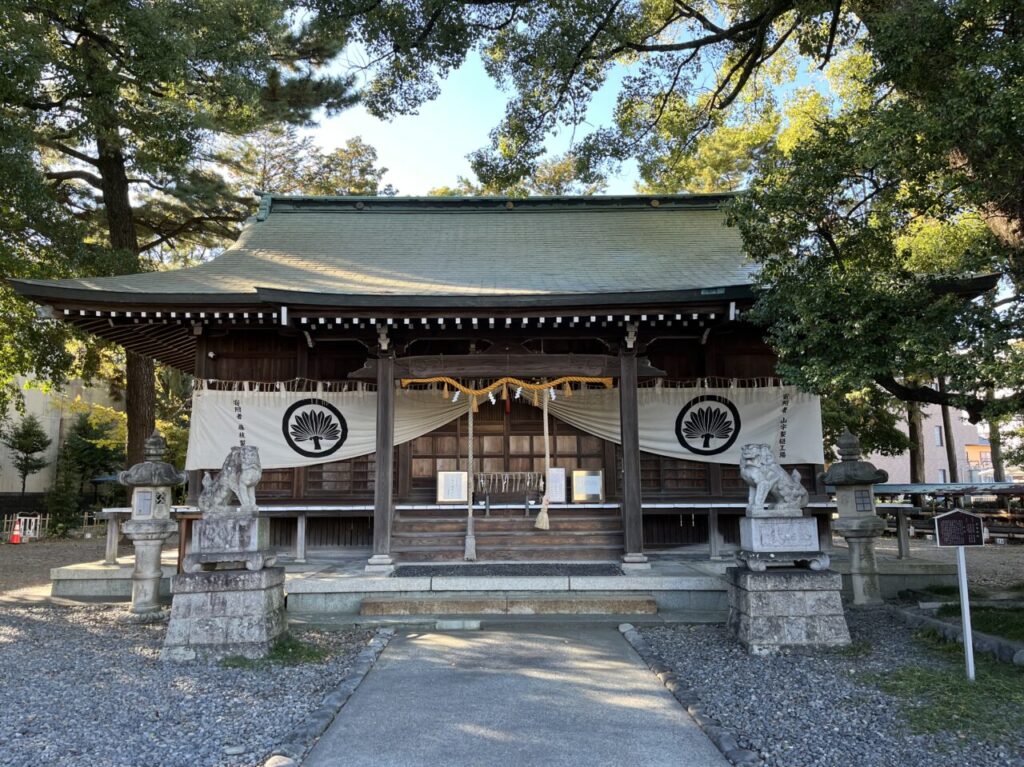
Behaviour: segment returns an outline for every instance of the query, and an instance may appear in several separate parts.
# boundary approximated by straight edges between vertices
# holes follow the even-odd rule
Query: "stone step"
[[[438,593],[419,596],[389,595],[369,597],[363,600],[360,613],[364,616],[427,615],[491,615],[495,614],[526,615],[561,614],[566,615],[649,615],[658,613],[657,603],[652,595],[620,593],[596,594],[580,594],[571,592],[530,594],[510,592],[492,593],[483,594],[455,593]]]
[[[483,562],[492,561],[581,561],[618,562],[623,552],[623,545],[556,546],[521,546],[485,547],[477,546],[477,561]],[[452,561],[462,561],[464,552],[464,542],[456,546],[418,547],[419,546],[392,547],[392,555],[400,563]]]
[[[476,528],[476,543],[478,550],[513,546],[518,547],[549,546],[589,546],[594,545],[623,546],[623,535],[621,531],[601,532],[575,531],[555,532],[551,531],[511,532],[489,532]],[[416,547],[464,546],[465,532],[447,535],[432,533],[417,533],[395,532],[392,536],[392,548],[409,549]]]
[[[466,517],[463,515],[457,518],[431,519],[412,519],[396,518],[393,524],[393,534],[420,533],[460,533],[466,530]],[[578,517],[560,518],[549,515],[550,531],[621,531],[621,521],[620,517]],[[473,516],[477,532],[534,531],[535,517],[485,517]]]

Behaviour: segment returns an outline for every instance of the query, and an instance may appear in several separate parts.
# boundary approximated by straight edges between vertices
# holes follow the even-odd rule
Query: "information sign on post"
[[[975,675],[972,634],[964,547],[969,546],[984,546],[984,525],[981,517],[961,510],[940,514],[934,518],[936,540],[938,547],[956,547],[958,575],[965,657],[968,680],[974,681]]]

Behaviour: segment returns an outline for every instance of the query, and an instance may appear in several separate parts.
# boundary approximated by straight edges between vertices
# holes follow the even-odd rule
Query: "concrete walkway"
[[[729,767],[726,760],[612,626],[537,627],[529,630],[437,633],[404,633],[395,637],[364,681],[304,762],[304,767],[461,767],[467,765],[537,767],[668,765],[679,767]]]

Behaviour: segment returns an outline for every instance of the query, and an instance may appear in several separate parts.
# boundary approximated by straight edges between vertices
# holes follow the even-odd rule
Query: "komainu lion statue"
[[[251,512],[256,510],[255,487],[259,483],[262,473],[258,448],[254,446],[232,447],[215,481],[207,471],[203,479],[203,488],[198,501],[198,507],[204,514],[211,513],[215,514],[229,512],[232,494],[238,499],[241,511]]]
[[[740,476],[749,486],[747,514],[751,516],[765,516],[798,515],[809,500],[808,492],[802,485],[799,472],[795,470],[788,475],[777,462],[769,446],[765,444],[748,444],[741,447]],[[771,507],[765,506],[769,498],[775,502]]]

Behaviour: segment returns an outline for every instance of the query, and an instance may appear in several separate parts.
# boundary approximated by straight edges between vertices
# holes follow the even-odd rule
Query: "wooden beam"
[[[637,359],[635,349],[622,348],[619,353],[620,371],[620,410],[621,440],[623,455],[623,488],[622,511],[625,542],[625,563],[635,564],[646,562],[643,552],[643,536],[640,455],[638,413],[638,390]]]
[[[467,355],[437,355],[408,357],[392,360],[394,379],[413,378],[424,378],[438,376],[498,378],[508,375],[522,377],[554,377],[566,375],[615,378],[620,372],[619,360],[612,356],[592,354],[494,354],[482,353]],[[349,379],[366,380],[377,380],[379,375],[379,360],[368,359],[364,367],[348,375]],[[651,365],[645,358],[638,361],[634,353],[633,362],[635,374],[646,377],[664,377],[666,372]]]

